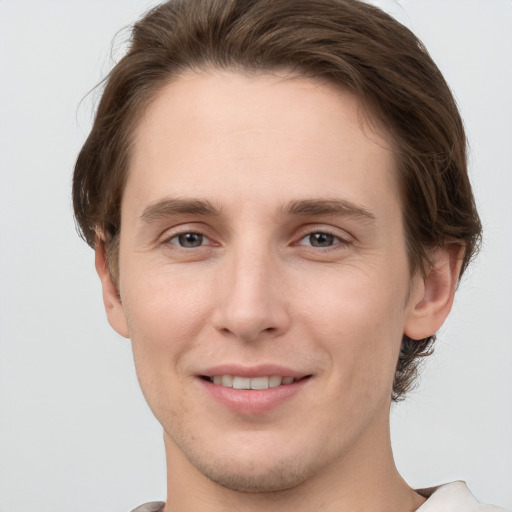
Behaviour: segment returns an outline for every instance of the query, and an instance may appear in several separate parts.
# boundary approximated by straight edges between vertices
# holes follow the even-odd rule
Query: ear
[[[96,236],[95,245],[95,267],[101,282],[104,305],[109,323],[121,336],[129,338],[129,332],[125,314],[118,289],[112,278],[107,262],[106,256],[105,243],[101,236]]]
[[[459,244],[451,243],[435,250],[432,256],[432,263],[425,276],[418,275],[413,286],[409,303],[410,308],[405,325],[404,334],[414,340],[426,338],[436,333],[441,327],[451,310],[462,263],[464,247]]]

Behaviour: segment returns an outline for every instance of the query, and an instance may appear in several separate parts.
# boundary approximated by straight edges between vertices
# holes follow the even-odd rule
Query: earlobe
[[[113,280],[107,263],[105,246],[105,242],[100,236],[96,236],[95,245],[95,267],[101,282],[104,305],[108,321],[115,331],[124,337],[129,338],[129,331],[127,326],[126,317],[117,286]]]
[[[418,340],[426,338],[436,333],[441,327],[451,310],[461,267],[464,251],[464,247],[459,244],[452,243],[435,250],[432,259],[433,263],[424,277],[418,276],[415,288],[411,294],[410,307],[404,331],[409,338]]]

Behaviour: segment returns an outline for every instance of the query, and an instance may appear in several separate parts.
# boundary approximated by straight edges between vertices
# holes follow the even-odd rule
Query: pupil
[[[178,239],[181,246],[190,248],[191,247],[197,247],[202,245],[203,237],[201,234],[195,233],[184,233],[186,234],[179,235]]]
[[[334,236],[326,233],[315,233],[311,235],[310,236],[310,242],[312,246],[317,247],[327,247],[332,245],[334,240]]]

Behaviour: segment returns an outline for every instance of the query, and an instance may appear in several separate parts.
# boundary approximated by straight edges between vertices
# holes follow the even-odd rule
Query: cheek
[[[308,298],[303,307],[304,317],[302,323],[310,328],[310,336],[322,343],[329,354],[333,371],[337,371],[342,378],[353,381],[353,386],[361,385],[361,381],[370,382],[385,381],[387,386],[393,380],[405,319],[405,309],[406,285],[403,279],[379,279],[375,276],[361,273],[355,269],[336,280],[331,280],[330,286],[323,289],[320,293],[311,288],[303,295]],[[338,366],[343,366],[343,371],[339,371]]]
[[[146,272],[125,283],[122,299],[131,338],[137,371],[147,367],[156,373],[163,374],[179,365],[182,354],[192,348],[205,324],[205,319],[209,316],[206,298],[208,294],[205,286],[197,276],[187,276],[181,277],[170,271],[156,271]]]
[[[163,272],[146,272],[124,283],[121,294],[130,334],[135,368],[141,389],[149,406],[157,418],[164,424],[171,424],[175,421],[180,422],[180,418],[172,419],[178,410],[185,414],[191,401],[187,399],[186,390],[187,386],[185,381],[187,374],[184,370],[188,356],[194,349],[204,324],[205,312],[205,304],[200,299],[202,292],[201,286],[191,286],[190,280],[180,280],[168,273]]]

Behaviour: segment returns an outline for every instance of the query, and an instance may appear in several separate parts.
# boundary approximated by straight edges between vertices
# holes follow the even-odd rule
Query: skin
[[[100,232],[96,246],[96,261],[109,322],[121,335],[131,338],[138,377],[147,401],[163,427],[168,467],[168,496],[165,512],[244,510],[345,511],[413,511],[424,501],[406,485],[396,470],[390,446],[389,409],[395,367],[403,333],[417,340],[438,331],[450,309],[459,268],[459,251],[448,245],[431,253],[435,264],[423,275],[410,276],[391,145],[384,130],[362,124],[357,98],[351,93],[312,79],[269,74],[249,75],[214,70],[186,74],[162,89],[144,114],[136,130],[132,158],[122,204],[118,290],[107,268]],[[262,414],[242,414],[218,404],[205,390],[199,375],[208,367],[226,363],[241,365],[279,364],[311,376],[298,393],[278,406]],[[199,200],[216,211],[196,207]],[[192,239],[192,248],[179,245]]]

